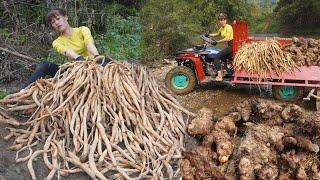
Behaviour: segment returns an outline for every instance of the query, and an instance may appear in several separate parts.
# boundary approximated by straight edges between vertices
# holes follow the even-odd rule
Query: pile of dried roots
[[[308,38],[310,39],[292,37],[292,41],[293,39],[293,44],[284,48],[284,51],[288,52],[292,55],[292,59],[295,61],[298,66],[320,66],[320,39],[316,40],[317,39]]]
[[[289,53],[284,52],[280,47],[278,42],[274,40],[268,40],[266,41],[262,41],[250,43],[243,44],[237,53],[233,62],[233,66],[235,70],[240,70],[242,69],[249,73],[254,74],[258,74],[260,78],[266,77],[267,72],[275,71],[279,75],[284,72],[292,71],[293,69],[297,67],[295,63],[292,59]]]
[[[183,178],[187,180],[200,179],[241,179],[245,180],[262,179],[320,179],[320,162],[319,157],[320,135],[320,113],[308,114],[298,106],[290,104],[281,106],[273,102],[259,99],[254,99],[245,101],[233,108],[231,112],[226,116],[215,122],[199,117],[195,118],[188,127],[189,134],[202,131],[202,129],[196,129],[192,125],[201,121],[206,122],[207,126],[198,126],[207,132],[207,127],[212,127],[210,132],[203,136],[201,144],[193,149],[183,152],[184,158],[181,160],[180,167]]]
[[[193,115],[182,107],[172,96],[159,87],[144,67],[120,62],[111,62],[105,68],[92,62],[76,62],[62,65],[56,76],[50,79],[42,79],[29,86],[25,91],[9,95],[4,99],[0,103],[5,106],[7,112],[20,111],[32,115],[26,122],[19,122],[3,114],[2,122],[7,122],[16,127],[8,127],[10,133],[5,138],[14,140],[13,144],[10,149],[17,150],[16,162],[28,161],[28,167],[33,180],[37,177],[33,169],[32,162],[37,156],[41,155],[47,167],[51,170],[48,179],[53,178],[55,174],[64,176],[70,173],[85,172],[93,179],[138,178],[148,178],[161,179],[166,177],[172,179],[174,175],[175,165],[181,156],[181,151],[183,147],[185,128],[184,114]],[[25,157],[20,156],[28,152]]]

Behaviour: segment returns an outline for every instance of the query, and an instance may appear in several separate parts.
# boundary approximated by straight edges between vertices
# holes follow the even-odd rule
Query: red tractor
[[[208,54],[217,54],[222,50],[215,47],[208,47],[207,44],[215,44],[213,39],[203,36],[200,37],[207,43],[200,45],[198,45],[192,48],[176,52],[177,56],[178,55],[175,59],[178,65],[178,66],[172,69],[167,73],[166,78],[166,84],[171,90],[177,94],[186,94],[190,92],[194,89],[196,85],[204,81],[208,81],[212,78],[209,77],[217,75],[215,69],[212,59],[207,58]],[[224,77],[224,81],[230,81],[233,75],[233,71],[231,67],[232,58],[231,56],[227,58],[222,62],[222,66]]]
[[[320,95],[320,67],[316,66],[301,66],[292,72],[284,73],[280,76],[273,72],[267,74],[266,78],[259,77],[258,74],[250,74],[242,70],[232,71],[231,64],[233,58],[237,52],[240,44],[244,42],[247,43],[266,40],[266,38],[253,38],[248,36],[248,24],[244,21],[234,21],[233,26],[234,39],[233,40],[233,55],[227,60],[223,61],[222,66],[225,76],[224,80],[234,85],[241,84],[272,85],[273,94],[276,98],[289,101],[297,100],[303,96],[303,91],[305,87],[312,88],[314,89],[310,92],[307,99],[313,97],[317,99],[317,108],[320,108],[320,98],[316,94]],[[175,59],[178,65],[172,69],[167,73],[165,81],[168,88],[177,94],[186,94],[192,91],[196,85],[207,81],[214,73],[214,68],[213,63],[208,60],[207,55],[210,53],[218,53],[220,50],[214,47],[208,47],[205,45],[199,45],[183,51],[178,51]],[[292,39],[282,38],[272,38],[279,42],[282,47],[292,43]],[[207,44],[213,43],[209,38],[202,37]]]

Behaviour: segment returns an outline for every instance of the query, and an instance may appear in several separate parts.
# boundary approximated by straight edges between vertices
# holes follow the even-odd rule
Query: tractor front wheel
[[[302,87],[288,86],[272,86],[273,94],[273,96],[277,99],[288,101],[295,101],[303,97],[303,89]]]
[[[180,94],[178,95],[190,93],[195,87],[196,83],[196,78],[194,73],[190,68],[183,66],[177,66],[169,71],[166,76],[165,81],[166,86],[176,94]]]

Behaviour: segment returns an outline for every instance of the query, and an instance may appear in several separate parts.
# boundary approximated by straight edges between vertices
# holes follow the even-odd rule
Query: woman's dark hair
[[[220,13],[218,17],[218,19],[227,19],[227,14],[224,13]]]
[[[51,23],[52,19],[57,17],[58,16],[66,16],[67,14],[65,10],[60,8],[52,8],[47,14],[45,17],[45,21],[47,25],[51,26]]]

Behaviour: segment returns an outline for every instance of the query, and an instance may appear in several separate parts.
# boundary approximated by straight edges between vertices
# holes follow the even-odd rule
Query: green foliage
[[[21,52],[28,51],[27,55],[33,57],[37,56],[40,59],[47,59],[52,62],[59,64],[66,62],[66,58],[58,54],[51,46],[53,36],[48,33],[53,30],[45,27],[43,20],[46,14],[51,7],[59,7],[67,9],[70,24],[74,27],[83,26],[88,26],[91,30],[99,50],[101,54],[107,54],[116,59],[140,59],[142,51],[142,46],[140,42],[141,36],[141,26],[139,18],[139,9],[142,5],[142,1],[138,0],[126,1],[110,0],[112,1],[96,0],[87,0],[63,1],[54,0],[50,1],[7,1],[0,4],[0,10],[4,15],[0,22],[1,26],[0,33],[0,43],[4,42]]]
[[[215,1],[219,6],[219,11],[228,14],[229,18],[229,20],[233,20],[238,19],[246,20],[250,21],[252,17],[256,14],[257,9],[257,5],[254,3],[249,3],[245,0],[215,0]]]
[[[108,55],[115,59],[133,60],[148,59],[156,59],[173,56],[176,51],[201,43],[200,34],[216,32],[218,28],[217,15],[221,12],[227,13],[229,25],[234,20],[242,19],[249,22],[250,32],[278,32],[280,25],[289,29],[297,29],[304,32],[309,32],[307,28],[319,32],[320,18],[320,0],[314,0],[160,0],[132,0],[128,1],[110,0],[85,0],[63,1],[56,0],[46,1],[18,1],[5,1],[0,4],[0,12],[3,12],[0,31],[0,43],[5,43],[17,50],[35,58],[44,59],[44,57],[53,62],[59,64],[65,63],[66,59],[54,51],[51,46],[52,38],[47,27],[43,26],[43,18],[51,7],[61,7],[67,9],[70,23],[74,26],[88,26],[92,32],[98,49],[101,54]],[[275,12],[272,11],[276,5]]]
[[[114,59],[131,60],[137,60],[141,58],[142,46],[140,42],[141,38],[141,26],[139,18],[136,16],[131,16],[124,18],[118,15],[119,16],[112,16],[112,18],[108,18],[107,21],[108,27],[108,31],[102,34],[97,34],[95,37],[95,42],[99,50],[100,54],[109,55]]]
[[[292,29],[295,28],[310,28],[319,27],[320,25],[320,1],[318,0],[279,0],[279,1],[276,8],[275,7],[275,11],[279,18],[280,23],[284,26]]]
[[[12,34],[12,32],[11,34],[8,28],[0,28],[0,35],[4,37],[5,38],[9,38]]]
[[[277,1],[279,0],[248,0],[248,2],[256,3],[260,8],[264,10],[267,9],[272,9],[277,5]]]
[[[149,0],[142,9],[141,16],[144,27],[143,32],[144,54],[145,58],[150,59],[157,59],[159,58],[173,55],[174,52],[180,49],[185,48],[191,45],[195,38],[199,37],[202,30],[201,25],[207,22],[199,20],[200,16],[200,12],[197,12],[198,6],[195,10],[196,5],[188,1],[174,0],[164,0],[160,3],[156,0]]]
[[[256,15],[252,18],[249,25],[250,31],[252,33],[265,33],[278,32],[279,30],[279,22],[275,16],[272,9],[261,9],[260,7],[260,10],[258,10]]]
[[[2,99],[8,95],[10,95],[8,94],[10,93],[5,90],[0,90],[0,99]]]
[[[259,7],[254,3],[249,3],[245,0],[215,0],[211,1],[205,0],[164,0],[160,3],[156,0],[148,0],[142,9],[141,16],[143,24],[143,31],[144,55],[146,59],[158,59],[162,57],[166,57],[171,56],[178,50],[189,47],[197,43],[200,43],[200,35],[209,32],[216,32],[218,28],[217,23],[217,16],[221,11],[228,14],[229,23],[236,19],[242,19],[250,21],[248,22],[255,20],[256,15],[259,14]]]

